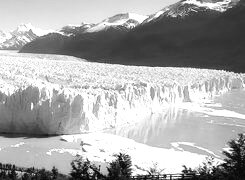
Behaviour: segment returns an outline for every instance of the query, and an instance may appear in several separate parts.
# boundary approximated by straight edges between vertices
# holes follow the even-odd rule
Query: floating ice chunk
[[[25,143],[24,142],[20,142],[20,143],[13,145],[12,145],[9,147],[17,148],[24,145]]]
[[[181,145],[183,145],[190,146],[206,152],[214,157],[219,158],[221,157],[217,155],[213,152],[205,148],[195,145],[195,143],[185,142],[175,142],[177,143],[172,143],[170,144],[175,146],[173,147],[177,147],[175,148],[179,149],[183,151],[183,148],[178,147]]]
[[[204,114],[212,116],[227,117],[234,118],[245,119],[245,114],[243,114],[228,110],[225,109],[219,110],[211,108],[205,107],[205,104],[189,103],[185,103],[178,107],[186,110],[187,109],[194,112],[204,113]]]

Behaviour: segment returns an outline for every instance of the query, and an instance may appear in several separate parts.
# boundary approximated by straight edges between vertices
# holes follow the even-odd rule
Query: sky
[[[13,30],[21,23],[30,23],[34,26],[44,29],[53,29],[55,30],[69,24],[81,24],[82,22],[89,23],[97,23],[107,18],[119,13],[124,13],[128,12],[141,14],[144,15],[148,15],[156,12],[168,5],[176,2],[179,0],[0,0],[0,30],[8,31]]]

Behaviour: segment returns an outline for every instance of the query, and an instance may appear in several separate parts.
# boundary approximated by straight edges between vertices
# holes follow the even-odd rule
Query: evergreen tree
[[[114,179],[121,180],[125,180],[130,179],[132,172],[131,165],[132,167],[131,157],[129,155],[122,153],[118,153],[120,154],[115,155],[116,159],[110,163],[108,168],[107,168],[109,173],[108,174],[108,179],[111,180],[116,180]]]
[[[158,163],[154,163],[152,168],[151,166],[148,171],[147,169],[148,174],[151,175],[161,175],[163,173],[164,169],[160,169],[158,165]]]
[[[14,180],[18,179],[17,178],[16,168],[14,164],[13,166],[11,165],[9,166],[11,170],[9,175],[10,179]]]
[[[39,170],[38,173],[38,179],[43,180],[51,180],[51,173],[50,173],[43,168],[44,169]]]
[[[72,168],[72,170],[70,174],[73,180],[94,180],[99,178],[103,178],[104,177],[100,172],[99,168],[98,168],[87,159],[85,161],[81,156],[77,156],[75,160],[73,160],[71,164]]]
[[[31,180],[31,178],[30,174],[25,172],[22,177],[22,180]]]
[[[52,171],[52,178],[53,180],[57,179],[58,175],[58,170],[54,165],[51,171]]]
[[[229,148],[230,148],[229,151],[223,151],[223,154],[227,157],[224,159],[225,163],[223,165],[224,170],[227,175],[230,176],[230,179],[235,179],[244,180],[245,176],[245,135],[241,134],[238,134],[238,139],[234,139],[228,142]]]

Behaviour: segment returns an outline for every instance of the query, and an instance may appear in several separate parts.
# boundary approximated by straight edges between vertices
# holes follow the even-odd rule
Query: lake
[[[231,138],[235,138],[238,133],[245,133],[245,91],[239,90],[234,90],[223,95],[215,97],[215,100],[202,104],[195,104],[187,103],[180,106],[172,106],[166,109],[160,114],[153,114],[149,117],[133,126],[117,128],[109,132],[111,133],[133,139],[138,142],[157,147],[166,148],[173,148],[181,150],[183,149],[192,152],[219,157],[222,155],[221,151],[226,148],[226,144]]]

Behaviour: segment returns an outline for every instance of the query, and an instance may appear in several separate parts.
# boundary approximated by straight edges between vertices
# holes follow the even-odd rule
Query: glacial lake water
[[[206,155],[222,158],[222,150],[227,147],[227,143],[231,138],[236,138],[238,133],[245,133],[245,91],[241,90],[234,90],[232,91],[216,97],[211,102],[200,104],[194,104],[188,103],[181,106],[173,106],[166,109],[162,113],[154,114],[142,121],[130,126],[117,128],[109,132],[111,133],[132,139],[138,142],[146,144],[151,146],[163,148],[173,148],[179,150],[183,150]]]

